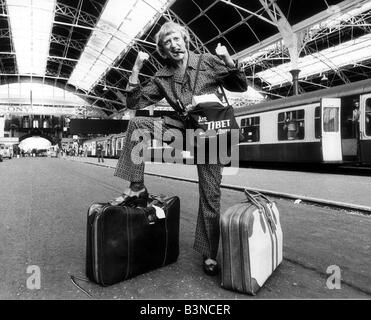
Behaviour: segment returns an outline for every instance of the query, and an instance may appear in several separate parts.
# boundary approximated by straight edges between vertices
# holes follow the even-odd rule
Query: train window
[[[29,128],[30,126],[30,121],[28,117],[24,117],[23,120],[23,128]]]
[[[304,119],[304,110],[302,109],[300,110],[298,110],[297,113],[297,118],[300,119]]]
[[[314,121],[315,129],[315,138],[320,139],[321,137],[321,122],[320,107],[316,107],[315,110],[315,117]]]
[[[339,122],[340,124],[339,117],[339,108],[327,107],[325,107],[323,111],[323,126],[324,132],[338,132],[339,130]]]
[[[371,136],[371,98],[369,98],[366,100],[365,113],[365,132],[367,136]]]
[[[243,142],[256,142],[260,140],[260,118],[261,117],[258,116],[254,117],[250,117],[242,119],[241,120],[241,133],[243,134],[244,138]]]
[[[304,139],[304,116],[305,118],[304,108],[299,110],[295,110],[283,112],[278,114],[278,140],[300,140]]]

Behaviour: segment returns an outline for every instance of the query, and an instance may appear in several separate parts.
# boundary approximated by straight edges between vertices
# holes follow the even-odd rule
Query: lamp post
[[[291,76],[292,74],[293,88],[293,95],[298,95],[298,76],[300,72],[300,69],[292,69],[291,71],[290,69]]]

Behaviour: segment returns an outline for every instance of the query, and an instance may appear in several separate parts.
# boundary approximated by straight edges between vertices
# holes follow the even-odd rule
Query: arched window
[[[32,123],[32,127],[35,128],[39,128],[39,120],[38,119],[34,119]]]

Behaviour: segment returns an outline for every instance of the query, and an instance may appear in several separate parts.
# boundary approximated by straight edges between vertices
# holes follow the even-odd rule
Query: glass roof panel
[[[332,70],[336,70],[347,65],[355,64],[366,60],[371,59],[371,35],[366,35],[344,43],[301,58],[299,58],[299,69],[301,70],[299,74],[299,79],[301,79],[312,75],[319,74]],[[291,63],[286,63],[276,67],[257,73],[257,76],[272,86],[283,84],[292,81],[292,77],[289,72],[292,68]]]
[[[128,47],[134,38],[139,36],[147,24],[153,21],[153,19],[166,10],[173,0],[157,0],[153,1],[139,0],[109,0],[106,5],[100,19],[97,24],[96,28],[93,32],[82,55],[71,76],[69,83],[85,90],[88,92],[99,79],[115,61]]]
[[[22,74],[31,74],[42,75],[45,73],[47,58],[49,54],[50,38],[54,16],[54,12],[56,0],[6,0],[9,14],[10,26],[12,34],[18,69],[18,72]]]
[[[85,106],[89,105],[87,102],[78,96],[72,93],[57,87],[45,84],[27,82],[18,83],[6,84],[0,86],[0,102],[11,104],[16,103],[27,104],[27,103],[31,104],[31,95],[32,97],[32,103],[44,104],[53,105],[76,106]]]
[[[300,63],[299,68],[301,71],[298,78],[304,78],[316,74],[327,71],[331,69],[335,70],[339,67],[347,65],[352,61],[363,61],[369,58],[365,44],[360,44],[364,41],[361,39],[357,41],[351,41],[329,49],[299,59]],[[371,2],[369,1],[364,3],[360,3],[351,10],[345,13],[341,11],[335,6],[330,7],[335,13],[328,19],[320,22],[311,26],[308,34],[321,35],[321,31],[340,29],[342,24],[346,25],[350,21],[361,14],[371,9]],[[238,59],[246,65],[253,65],[265,60],[269,60],[271,54],[277,56],[278,52],[282,51],[283,42],[281,40],[265,47],[259,47],[254,50],[250,50],[244,54],[239,54]],[[256,74],[256,75],[273,86],[283,84],[292,81],[292,77],[289,71],[291,67],[289,62],[280,66],[268,69]],[[358,52],[353,56],[346,53],[352,51],[351,45],[355,45],[354,49]],[[281,53],[281,58],[290,58],[285,56]],[[363,49],[358,46],[359,43]],[[343,53],[341,50],[345,50]]]
[[[364,3],[360,3],[356,5],[354,9],[344,14],[340,11],[338,9],[336,6],[333,6],[334,13],[333,17],[327,20],[313,26],[312,29],[315,30],[317,29],[332,28],[339,26],[342,23],[349,20],[354,17],[360,14],[369,10],[371,10],[371,2],[366,2]]]

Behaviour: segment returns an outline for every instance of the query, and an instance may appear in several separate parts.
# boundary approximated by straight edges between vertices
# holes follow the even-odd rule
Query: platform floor
[[[230,186],[236,186],[268,191],[279,194],[284,194],[296,195],[296,199],[310,198],[369,208],[371,213],[371,176],[354,176],[326,173],[321,173],[297,171],[288,171],[268,169],[248,168],[224,168],[225,172],[222,180],[222,184]],[[197,181],[197,171],[195,165],[172,164],[151,163],[147,162],[145,173],[149,174],[162,175],[173,177],[189,179]],[[117,163],[117,159],[104,159],[105,163],[98,163],[97,159],[92,157],[67,157],[64,159],[75,161],[85,162],[115,168]]]
[[[366,215],[351,214],[331,209],[299,204],[282,199],[277,199],[284,236],[284,260],[255,297],[222,289],[220,285],[220,276],[212,277],[204,275],[201,266],[201,259],[192,249],[196,221],[198,198],[198,184],[148,175],[146,181],[149,190],[170,195],[179,195],[181,200],[180,243],[180,253],[178,262],[109,287],[101,287],[93,283],[80,281],[80,285],[95,299],[149,300],[154,299],[166,300],[187,299],[199,300],[218,299],[226,300],[263,299],[371,299],[370,239],[371,217]],[[108,200],[120,193],[125,185],[121,179],[113,176],[113,162],[106,161],[103,166],[90,165],[85,159],[37,158],[19,158],[0,163],[1,182],[0,191],[0,252],[1,256],[0,273],[0,299],[13,300],[55,299],[80,300],[91,299],[84,292],[73,285],[69,276],[85,277],[86,210],[92,202]],[[223,189],[222,198],[222,212],[243,198],[241,192]],[[331,274],[327,272],[328,268],[335,265],[341,269],[341,289],[329,289],[327,284]],[[31,266],[38,266],[41,272],[40,289],[31,289],[27,286],[30,275],[26,270]],[[272,181],[273,173],[268,172],[265,178],[259,173],[247,168],[250,177],[249,184],[266,189],[263,180]],[[300,191],[304,174],[298,174],[300,186],[295,189]],[[369,187],[366,180],[359,178],[359,182]],[[162,170],[158,164],[147,167]],[[163,166],[168,173],[171,168]]]

